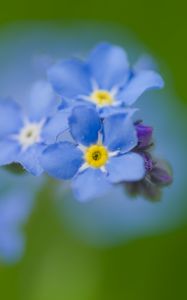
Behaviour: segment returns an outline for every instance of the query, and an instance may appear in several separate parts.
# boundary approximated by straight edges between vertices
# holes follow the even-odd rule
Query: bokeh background
[[[169,140],[166,154],[171,152],[169,158],[176,167],[175,189],[166,192],[167,197],[163,197],[164,204],[146,204],[152,212],[147,223],[142,220],[148,230],[153,217],[158,227],[152,231],[144,230],[134,238],[127,238],[127,233],[120,230],[120,238],[116,235],[120,226],[124,226],[122,215],[116,228],[108,227],[108,221],[103,224],[109,230],[103,230],[101,220],[102,215],[98,215],[97,205],[91,204],[90,210],[75,203],[71,198],[68,203],[69,195],[57,196],[51,188],[55,183],[44,183],[37,193],[32,213],[24,228],[27,239],[25,254],[19,262],[12,264],[0,263],[0,299],[56,300],[65,299],[69,300],[122,299],[134,300],[161,299],[186,299],[187,269],[187,212],[185,203],[187,199],[186,183],[186,114],[187,110],[186,67],[187,44],[186,39],[187,17],[185,1],[163,1],[151,2],[146,0],[129,2],[125,1],[103,2],[96,0],[92,2],[84,1],[67,2],[54,0],[52,3],[33,1],[29,4],[22,1],[4,3],[0,13],[0,96],[5,96],[11,87],[10,94],[14,93],[21,101],[26,95],[27,88],[34,77],[42,75],[43,69],[51,58],[44,54],[49,54],[58,58],[62,48],[64,56],[77,45],[78,53],[82,49],[88,50],[94,41],[104,38],[121,43],[134,51],[134,56],[142,52],[151,53],[158,63],[166,82],[166,93],[154,93],[153,116],[154,123],[157,119],[166,126],[160,127],[158,137],[163,128],[165,140]],[[35,56],[32,65],[28,59],[33,46],[45,56]],[[100,243],[106,235],[115,237],[114,243]],[[155,217],[154,212],[163,209],[162,219],[159,213]],[[81,234],[85,227],[91,228],[85,234]],[[173,221],[164,224],[163,218]],[[152,120],[152,116],[148,115],[146,120]],[[53,46],[59,40],[59,46]],[[94,217],[89,213],[94,210]],[[157,96],[160,100],[156,106]],[[156,108],[158,117],[154,115]],[[120,212],[116,209],[115,216]],[[159,222],[163,223],[159,229]],[[99,243],[96,237],[100,236]],[[90,237],[92,233],[94,240]]]

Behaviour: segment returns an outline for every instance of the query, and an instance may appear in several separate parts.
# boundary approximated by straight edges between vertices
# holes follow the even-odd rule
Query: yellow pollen
[[[113,97],[112,96],[108,91],[102,90],[97,90],[93,92],[90,97],[92,101],[96,103],[97,105],[101,107],[103,106],[112,105],[114,101]]]
[[[88,164],[89,165],[94,168],[99,168],[105,165],[108,159],[108,152],[106,148],[102,145],[96,145],[98,144],[94,145],[93,145],[88,148],[87,149],[84,156],[85,160]]]

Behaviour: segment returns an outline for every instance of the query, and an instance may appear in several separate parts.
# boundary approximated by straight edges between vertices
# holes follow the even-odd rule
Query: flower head
[[[0,113],[1,117],[0,124],[0,165],[2,166],[13,163],[20,163],[26,170],[34,175],[40,175],[43,171],[38,159],[39,153],[41,153],[45,146],[47,144],[55,141],[58,134],[68,127],[66,112],[61,112],[57,110],[57,107],[52,90],[48,83],[44,82],[37,82],[33,87],[31,92],[28,110],[27,114],[25,114],[19,105],[11,99],[5,99],[0,101]],[[58,122],[60,118],[62,122]]]
[[[145,171],[143,159],[139,154],[130,151],[137,145],[137,136],[135,128],[129,116],[123,113],[110,116],[101,121],[100,117],[94,108],[85,106],[79,106],[74,108],[69,119],[70,132],[74,140],[74,144],[66,141],[53,144],[48,146],[41,155],[40,162],[45,171],[50,175],[59,179],[72,179],[72,184],[75,195],[79,200],[85,200],[102,195],[110,188],[112,184],[124,181],[137,181],[144,177]]]
[[[77,104],[79,100],[85,104],[94,105],[102,116],[109,115],[114,112],[118,112],[126,109],[134,103],[146,90],[154,88],[163,88],[163,81],[160,75],[154,71],[145,69],[131,67],[130,68],[126,52],[121,47],[107,43],[101,43],[92,50],[86,62],[76,59],[64,60],[51,67],[48,71],[48,77],[55,91],[64,99],[73,100],[73,105]],[[68,105],[72,105],[71,100]]]

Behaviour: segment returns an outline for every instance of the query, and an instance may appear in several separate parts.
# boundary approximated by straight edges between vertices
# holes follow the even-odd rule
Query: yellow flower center
[[[97,105],[101,107],[103,106],[112,105],[114,101],[113,97],[112,96],[108,91],[102,90],[97,90],[93,92],[90,97],[92,101],[96,103]]]
[[[95,168],[99,168],[105,165],[108,159],[108,152],[106,148],[102,145],[96,145],[98,144],[88,147],[87,149],[84,156],[85,160],[90,166]]]

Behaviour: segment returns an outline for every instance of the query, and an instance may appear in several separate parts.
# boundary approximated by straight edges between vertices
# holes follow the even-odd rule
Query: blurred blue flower
[[[141,179],[145,175],[144,161],[140,155],[130,151],[137,145],[137,137],[135,128],[129,116],[122,114],[117,114],[107,117],[102,123],[96,109],[85,106],[77,106],[73,110],[69,120],[70,132],[76,144],[68,142],[62,142],[51,145],[45,149],[41,156],[41,164],[45,171],[52,176],[59,179],[69,179],[73,178],[72,186],[76,197],[80,200],[84,201],[88,199],[102,195],[111,187],[111,183],[118,183],[122,181],[135,181]]]
[[[26,223],[32,211],[36,193],[40,187],[42,182],[43,182],[43,178],[41,177],[36,181],[34,177],[27,173],[18,176],[18,175],[8,172],[2,169],[0,172],[0,261],[7,263],[11,263],[15,262],[20,259],[23,254],[25,247],[25,238],[23,230],[23,227]]]
[[[21,226],[26,222],[31,209],[31,196],[27,193],[15,190],[0,196],[0,260],[11,262],[19,259],[23,252],[24,248],[24,237],[21,231]]]
[[[102,116],[109,115],[114,112],[118,112],[123,110],[127,110],[127,107],[132,105],[146,90],[156,88],[162,88],[164,84],[160,75],[154,71],[150,70],[144,69],[145,63],[142,62],[137,64],[134,68],[130,67],[129,64],[126,52],[120,47],[106,43],[100,43],[91,53],[87,61],[86,62],[76,59],[64,60],[49,68],[48,73],[48,77],[55,91],[71,106],[77,104],[77,100],[90,105],[95,105]]]
[[[67,128],[67,119],[65,111],[57,111],[57,105],[51,88],[49,84],[43,81],[40,81],[35,83],[32,88],[28,105],[28,111],[27,116],[17,103],[10,99],[5,99],[0,101],[0,113],[1,117],[0,122],[0,165],[2,166],[13,163],[13,162],[20,163],[26,170],[34,175],[40,175],[43,171],[41,165],[39,164],[38,157],[39,153],[44,149],[46,143],[55,142],[57,135]],[[58,121],[60,117],[61,122]]]

